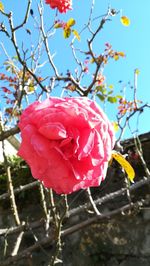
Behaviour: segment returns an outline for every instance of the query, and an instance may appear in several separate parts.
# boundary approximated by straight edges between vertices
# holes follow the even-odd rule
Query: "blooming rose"
[[[65,12],[71,9],[72,9],[72,0],[47,0],[45,1],[47,5],[48,3],[52,9],[56,8],[58,9],[60,13],[67,13]]]
[[[114,145],[114,133],[113,128],[106,116],[96,103],[89,99],[81,97],[73,98],[58,98],[52,97],[42,102],[35,102],[24,110],[20,118],[19,127],[21,131],[22,141],[18,154],[23,158],[24,158],[31,168],[32,173],[34,177],[42,181],[45,187],[52,188],[59,194],[68,194],[75,191],[93,186],[99,186],[101,181],[105,178],[106,172],[112,149]]]

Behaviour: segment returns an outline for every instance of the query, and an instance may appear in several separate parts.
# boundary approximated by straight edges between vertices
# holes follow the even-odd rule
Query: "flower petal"
[[[67,133],[63,125],[62,124],[57,122],[58,123],[48,123],[44,125],[43,125],[39,128],[39,132],[45,137],[52,140],[56,140],[63,139],[67,137]]]

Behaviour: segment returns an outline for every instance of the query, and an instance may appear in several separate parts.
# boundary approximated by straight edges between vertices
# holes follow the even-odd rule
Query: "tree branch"
[[[18,126],[16,126],[8,130],[4,131],[3,130],[0,134],[0,141],[3,141],[4,139],[8,139],[7,138],[20,132],[20,130]]]
[[[28,0],[28,3],[25,15],[23,22],[19,25],[14,28],[14,32],[15,31],[23,27],[27,22],[29,15],[31,5],[32,1],[33,0]]]

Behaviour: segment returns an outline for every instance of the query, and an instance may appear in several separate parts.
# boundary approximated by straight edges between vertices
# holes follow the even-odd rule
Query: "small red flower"
[[[97,76],[97,86],[101,86],[103,83],[105,79],[105,75],[104,77],[100,72]]]
[[[72,0],[45,0],[46,4],[49,4],[52,9],[53,9],[57,8],[60,13],[65,13],[69,10],[72,9]]]

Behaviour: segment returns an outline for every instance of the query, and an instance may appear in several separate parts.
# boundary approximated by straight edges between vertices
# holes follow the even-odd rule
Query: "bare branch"
[[[127,190],[127,188],[123,188],[121,189],[116,191],[108,194],[94,201],[95,204],[97,205],[101,205],[109,201],[116,199],[117,197],[126,195]],[[146,185],[149,185],[150,183],[150,179],[148,179],[145,177],[144,179],[139,181],[132,185],[128,188],[129,189],[130,193]],[[86,204],[80,206],[69,211],[68,213],[69,217],[75,215],[76,215],[86,210],[91,207],[91,204],[86,203]]]
[[[22,230],[21,234],[20,232],[17,238],[17,240],[14,246],[14,248],[11,254],[11,256],[13,256],[17,255],[18,251],[20,247],[21,243],[24,233]]]
[[[23,221],[19,226],[15,226],[13,227],[0,229],[0,236],[9,235],[16,234],[22,231],[27,231],[31,229],[31,228],[33,229],[38,228],[42,226],[44,226],[45,222],[45,220],[46,219],[42,218],[39,220],[35,221],[31,223],[30,223]]]
[[[14,188],[14,193],[15,195],[23,191],[29,190],[30,189],[36,186],[39,186],[40,182],[39,184],[39,181],[34,181],[34,182],[21,186],[15,189]],[[4,200],[8,198],[9,198],[9,193],[5,193],[1,195],[0,196],[0,200]]]
[[[18,126],[16,126],[8,130],[4,131],[3,130],[0,134],[0,141],[3,141],[4,139],[8,139],[7,138],[20,132],[20,130]]]
[[[101,215],[101,214],[98,209],[92,197],[90,188],[88,188],[87,191],[89,200],[92,207],[95,213],[95,214],[100,215]]]
[[[0,229],[0,235],[5,235],[5,234],[9,235],[10,234],[14,234],[19,232],[23,230],[28,230],[28,228],[36,228],[43,225],[45,223],[45,219],[41,219],[40,221],[36,221],[32,223],[27,223],[23,222],[22,225],[20,225],[16,227],[8,228],[4,229]],[[101,205],[113,200],[120,196],[122,196],[126,195],[127,191],[127,188],[123,188],[121,189],[116,191],[108,194],[94,201],[94,204],[97,205]],[[91,208],[91,203],[87,203],[85,204],[80,206],[72,209],[67,212],[67,217],[71,217],[79,214],[85,211],[87,211],[87,209]],[[130,192],[130,193],[137,190],[138,189],[150,184],[150,179],[145,177],[144,179],[139,181],[132,185],[128,188]],[[38,184],[40,183],[36,181],[28,185],[34,185],[34,183],[38,183]],[[14,191],[15,193],[15,190]]]
[[[136,149],[137,152],[139,156],[141,161],[146,175],[149,180],[150,178],[150,172],[148,168],[144,159],[143,154],[141,143],[139,138],[138,137],[138,136],[134,138],[134,142]]]
[[[14,32],[15,31],[23,27],[27,22],[29,15],[31,5],[32,1],[33,0],[28,0],[28,3],[25,16],[23,22],[19,25],[14,28]]]
[[[8,185],[10,197],[11,205],[12,209],[16,224],[19,225],[20,225],[20,220],[18,212],[16,203],[15,199],[14,190],[13,188],[11,175],[10,168],[11,167],[7,166],[6,171],[8,179]]]
[[[47,205],[45,198],[44,189],[42,184],[40,182],[39,184],[39,189],[41,198],[42,206],[45,216],[47,217],[48,214]]]

